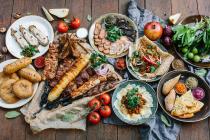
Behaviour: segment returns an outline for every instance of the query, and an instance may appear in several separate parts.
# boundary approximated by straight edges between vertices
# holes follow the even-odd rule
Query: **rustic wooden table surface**
[[[133,126],[126,126],[106,125],[101,123],[95,126],[88,126],[86,132],[81,131],[77,130],[46,130],[38,134],[33,135],[28,125],[24,121],[23,117],[15,118],[17,119],[11,120],[5,119],[4,115],[6,110],[0,108],[0,140],[56,140],[86,140],[97,140],[101,139],[105,140],[126,140],[131,139],[133,140],[140,139],[139,127]],[[70,9],[69,16],[76,16],[80,18],[83,26],[85,27],[89,27],[91,23],[88,22],[86,18],[88,14],[94,19],[102,14],[112,12],[117,12],[121,13],[126,14],[126,10],[127,4],[129,0],[0,0],[0,27],[9,27],[15,20],[11,15],[17,12],[24,13],[30,12],[37,15],[44,16],[41,10],[41,6],[45,6],[47,8],[60,8],[65,7]],[[157,15],[166,20],[168,16],[175,13],[180,12],[182,13],[182,18],[190,15],[197,14],[210,15],[210,0],[139,0],[138,3],[142,8],[146,8],[151,10]],[[210,140],[210,118],[203,121],[191,124],[183,124],[182,129],[178,138],[178,139],[183,140]],[[5,46],[5,34],[0,34],[0,39],[1,47]],[[1,61],[12,58],[12,56],[8,54]]]

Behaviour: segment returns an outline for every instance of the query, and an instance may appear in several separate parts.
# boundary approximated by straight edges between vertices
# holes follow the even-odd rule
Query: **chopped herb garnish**
[[[21,51],[21,55],[25,56],[26,57],[31,57],[35,55],[35,54],[39,52],[40,51],[36,48],[30,45],[29,46],[25,48]]]
[[[137,107],[140,101],[140,99],[137,95],[136,93],[138,93],[138,88],[134,88],[129,91],[128,92],[126,96],[127,98],[127,107],[131,109]]]

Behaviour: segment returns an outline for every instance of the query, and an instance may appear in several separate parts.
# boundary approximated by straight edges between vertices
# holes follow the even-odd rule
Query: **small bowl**
[[[117,86],[117,87],[114,92],[112,98],[112,107],[114,112],[119,119],[124,122],[128,124],[135,125],[139,125],[144,123],[148,121],[149,119],[150,121],[150,118],[154,116],[157,110],[158,106],[158,104],[156,94],[153,88],[148,84],[147,83],[135,80],[129,80],[127,81],[126,81]],[[151,94],[153,101],[153,107],[151,107],[152,113],[148,118],[142,118],[135,121],[125,119],[124,116],[121,115],[118,109],[114,106],[114,102],[115,102],[117,98],[117,94],[119,94],[119,90],[120,91],[129,84],[133,84],[145,87],[147,91]]]
[[[183,122],[197,122],[205,119],[209,117],[210,115],[210,87],[208,85],[202,78],[195,74],[191,72],[183,70],[184,71],[174,70],[164,75],[161,79],[158,85],[157,90],[157,95],[158,101],[161,107],[165,112],[167,115],[176,120]],[[165,109],[164,99],[165,97],[162,93],[162,88],[164,83],[169,80],[179,75],[180,73],[181,75],[181,79],[183,79],[185,80],[186,78],[191,76],[197,78],[198,82],[198,86],[204,89],[205,93],[205,95],[204,99],[200,100],[204,103],[204,105],[200,111],[196,113],[195,112],[195,116],[191,118],[183,119],[173,116]]]

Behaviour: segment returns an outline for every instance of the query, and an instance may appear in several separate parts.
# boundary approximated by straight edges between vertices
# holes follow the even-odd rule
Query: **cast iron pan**
[[[158,101],[161,107],[165,112],[166,114],[176,120],[183,122],[195,122],[203,120],[209,117],[210,115],[210,88],[206,82],[201,78],[197,75],[191,72],[187,71],[182,71],[174,70],[164,75],[161,79],[158,85],[157,90],[157,95]],[[165,96],[162,93],[162,88],[164,83],[169,80],[179,75],[180,73],[181,75],[180,81],[181,80],[185,80],[187,77],[192,76],[198,79],[198,86],[204,89],[205,93],[205,95],[204,99],[200,100],[204,103],[204,105],[200,111],[196,113],[194,117],[186,119],[182,119],[171,115],[170,112],[166,111],[164,101]]]

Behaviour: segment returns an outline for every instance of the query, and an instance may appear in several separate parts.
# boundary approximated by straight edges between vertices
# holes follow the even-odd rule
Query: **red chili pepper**
[[[144,61],[145,61],[151,64],[152,65],[158,66],[156,65],[158,64],[154,62],[145,56],[143,56]]]

